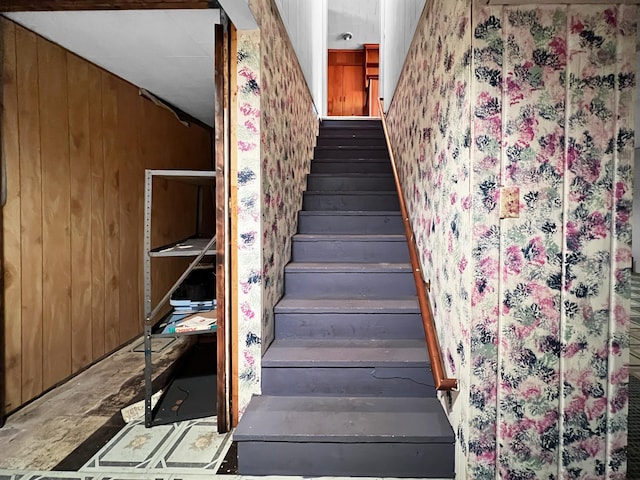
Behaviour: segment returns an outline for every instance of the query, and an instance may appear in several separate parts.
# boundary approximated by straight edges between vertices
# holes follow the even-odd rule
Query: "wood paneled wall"
[[[142,249],[145,168],[212,169],[211,130],[192,124],[189,128],[179,123],[171,113],[138,96],[138,88],[6,19],[0,19],[2,58],[2,100],[1,135],[3,160],[6,166],[7,202],[3,209],[3,223],[5,302],[5,409],[8,413],[141,333],[143,300]],[[168,243],[196,233],[195,188],[164,181],[155,186],[154,221],[158,228],[152,238],[155,245]],[[154,262],[153,284],[156,298],[176,279],[185,260]]]

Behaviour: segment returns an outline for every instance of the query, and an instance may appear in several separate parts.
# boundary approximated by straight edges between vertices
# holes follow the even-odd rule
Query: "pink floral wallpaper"
[[[237,31],[236,97],[237,167],[235,182],[237,194],[237,266],[238,292],[236,317],[238,322],[236,357],[239,379],[239,411],[243,412],[253,393],[260,394],[260,371],[262,351],[262,336],[261,308],[263,292],[262,263],[263,243],[261,233],[261,136],[261,78],[260,31]]]
[[[630,242],[630,221],[633,142],[632,108],[635,103],[635,48],[638,11],[636,6],[481,6],[471,17],[471,1],[436,1],[421,21],[388,116],[426,277],[431,280],[435,316],[449,374],[460,378],[461,390],[443,402],[458,433],[458,478],[552,479],[567,478],[624,478],[626,470],[626,436]],[[519,192],[518,209],[510,201],[508,212],[500,211],[501,192]]]
[[[238,204],[238,334],[239,410],[242,414],[253,393],[260,393],[261,356],[273,338],[273,308],[283,294],[284,265],[290,260],[290,240],[297,227],[297,213],[302,204],[302,193],[306,187],[306,175],[309,169],[319,125],[311,97],[298,62],[273,0],[252,0],[250,6],[261,30],[253,32],[238,31],[237,68],[237,107],[238,157],[237,180]]]
[[[388,113],[391,138],[419,251],[425,279],[432,283],[431,300],[447,375],[459,379],[461,396],[469,391],[470,328],[472,271],[471,260],[471,177],[470,148],[471,22],[470,1],[435,0],[423,15],[418,27]],[[468,414],[468,401],[458,396],[443,399],[458,438],[456,457],[464,462],[467,453],[468,421],[482,422],[480,418],[471,419]]]
[[[302,194],[306,187],[306,175],[309,171],[319,125],[312,98],[294,50],[273,0],[251,0],[250,5],[259,23],[261,38],[261,73],[262,77],[261,106],[262,229],[263,251],[263,301],[262,306],[263,350],[272,342],[274,333],[273,308],[283,294],[283,281],[284,267],[290,259],[291,237],[297,230],[297,213],[302,207]]]

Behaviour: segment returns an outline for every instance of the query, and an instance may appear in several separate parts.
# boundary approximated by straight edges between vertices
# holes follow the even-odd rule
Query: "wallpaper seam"
[[[565,332],[567,321],[567,314],[566,310],[567,292],[566,288],[567,282],[567,243],[566,234],[569,215],[569,176],[565,173],[563,180],[563,187],[562,236],[563,240],[562,245],[560,304],[560,314],[558,335],[561,347],[559,354],[559,391],[558,404],[559,408],[558,423],[558,479],[562,478],[565,423],[565,402],[563,385],[565,380],[565,356],[561,348],[566,346]],[[564,121],[565,135],[563,149],[563,168],[566,172],[568,164],[568,157],[570,110],[571,106],[570,97],[570,63],[568,58],[565,67],[565,96]],[[566,51],[570,51],[570,39],[569,35],[571,22],[571,10],[567,7],[565,25],[566,29],[565,36]]]
[[[613,148],[613,176],[612,181],[614,194],[611,201],[611,230],[610,249],[612,256],[610,263],[609,276],[609,314],[607,326],[608,331],[607,340],[607,367],[606,398],[608,399],[606,413],[605,456],[605,477],[609,477],[611,473],[611,412],[610,403],[612,387],[611,380],[613,374],[612,347],[613,336],[615,332],[615,318],[613,314],[616,305],[615,282],[616,267],[615,256],[617,240],[616,235],[616,199],[615,195],[619,161],[619,149]],[[615,121],[613,131],[613,138],[619,138],[619,119],[620,86],[621,54],[620,29],[617,27],[615,53],[617,58],[615,63],[616,67],[614,79],[614,115]],[[617,18],[621,18],[621,8],[619,5],[616,11]]]
[[[502,447],[500,428],[502,417],[502,411],[500,407],[500,401],[503,394],[501,376],[503,370],[504,354],[500,339],[501,339],[505,320],[501,301],[505,296],[505,269],[503,263],[505,248],[505,224],[508,220],[499,217],[498,222],[499,234],[498,262],[498,291],[496,335],[496,358],[497,364],[496,379],[496,417],[495,430],[496,446],[495,455],[496,461],[495,476],[496,480],[500,480],[500,459]],[[504,171],[506,160],[505,135],[505,127],[507,118],[506,103],[508,96],[506,90],[506,83],[503,77],[500,93],[500,116],[501,120],[500,131],[500,159],[498,185],[498,201],[501,202],[502,189],[505,185],[506,176]],[[506,7],[500,7],[501,39],[504,46],[506,43]],[[501,60],[503,72],[506,65],[506,49],[503,47]]]
[[[476,180],[476,175],[473,163],[475,150],[473,141],[476,137],[476,127],[474,111],[476,107],[476,100],[479,90],[474,79],[474,74],[476,67],[476,58],[475,54],[476,42],[473,32],[470,36],[470,46],[471,50],[469,70],[469,86],[470,103],[468,112],[469,116],[470,134],[471,142],[469,146],[469,194],[472,204],[469,210],[469,225],[474,226],[474,210],[473,206],[474,188]],[[466,420],[466,430],[463,430],[465,437],[465,444],[460,446],[466,454],[464,461],[456,461],[456,468],[463,464],[464,472],[457,472],[455,478],[469,478],[470,464],[469,454],[471,443],[470,424],[472,370],[471,366],[473,361],[472,354],[471,341],[468,342],[469,361],[465,363],[465,377],[467,393],[461,409],[465,410]],[[469,332],[473,332],[473,317],[471,313],[473,309],[473,286],[475,282],[474,267],[469,269],[471,292],[469,296],[469,316],[467,320]],[[470,23],[472,27],[477,23],[479,4],[472,2],[470,10]],[[474,260],[473,251],[473,235],[469,247],[469,256],[470,262]],[[458,436],[459,432],[456,430],[457,443],[461,445],[461,440]],[[465,476],[458,476],[461,473]]]

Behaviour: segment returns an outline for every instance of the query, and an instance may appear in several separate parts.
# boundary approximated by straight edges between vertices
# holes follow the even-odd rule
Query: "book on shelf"
[[[215,329],[217,322],[216,309],[204,312],[198,312],[194,314],[185,316],[170,323],[164,329],[163,333],[182,333],[202,331],[206,331]]]

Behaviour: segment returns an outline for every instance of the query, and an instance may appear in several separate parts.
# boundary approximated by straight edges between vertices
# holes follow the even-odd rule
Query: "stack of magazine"
[[[216,331],[216,309],[217,303],[215,298],[216,290],[215,272],[212,266],[193,270],[171,296],[170,303],[173,308],[172,314],[168,318],[161,333],[167,334],[194,332]]]

